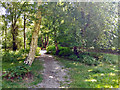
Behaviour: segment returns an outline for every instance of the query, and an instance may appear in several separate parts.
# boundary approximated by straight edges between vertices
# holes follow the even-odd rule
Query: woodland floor
[[[41,50],[41,57],[40,55],[39,60],[43,61],[44,65],[43,63],[44,68],[42,72],[43,77],[43,81],[40,83],[39,83],[36,85],[29,87],[30,88],[57,88],[68,87],[69,82],[70,84],[70,79],[68,73],[67,75],[68,71],[67,69],[64,69],[64,67],[60,62],[55,60],[55,58],[51,55],[43,54],[47,51],[43,50]],[[69,78],[64,78],[67,76]]]

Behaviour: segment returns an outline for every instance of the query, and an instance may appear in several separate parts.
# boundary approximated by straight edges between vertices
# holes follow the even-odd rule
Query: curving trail
[[[43,81],[42,82],[37,84],[38,85],[31,86],[34,88],[67,88],[69,83],[70,83],[70,79],[68,73],[67,75],[68,71],[68,70],[64,69],[64,66],[61,65],[60,62],[56,61],[52,55],[43,54],[47,52],[45,50],[41,50],[41,55],[39,59],[40,61],[41,59],[44,63],[44,69],[42,73],[43,75]],[[69,78],[64,78],[67,76]]]

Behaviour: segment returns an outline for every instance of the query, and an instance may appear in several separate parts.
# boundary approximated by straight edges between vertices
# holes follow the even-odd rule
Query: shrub
[[[89,55],[97,59],[100,59],[98,58],[104,54],[101,53],[93,52],[89,52]]]
[[[25,75],[26,74],[30,72],[29,67],[30,66],[17,66],[15,67],[9,68],[7,71],[6,69],[7,73],[6,71],[3,75],[2,74],[3,78],[10,79],[23,78]]]
[[[88,55],[83,55],[83,57],[82,62],[88,65],[98,65],[99,63],[100,62],[95,59],[95,58]]]
[[[70,48],[66,47],[61,47],[63,46],[58,45],[59,52],[58,55],[61,56],[68,56],[72,54],[72,50],[71,52]],[[50,45],[52,46],[48,46],[47,49],[47,53],[50,53],[54,55],[56,54],[56,50],[55,45]]]
[[[22,54],[15,54],[15,52],[4,52],[2,57],[2,61],[5,62],[17,62],[17,58],[22,56],[20,55]]]
[[[77,56],[74,54],[73,54],[68,57],[68,58],[72,60],[78,60]]]
[[[59,56],[68,56],[72,54],[72,50],[71,52],[70,48],[66,47],[59,47]]]
[[[25,49],[21,49],[20,48],[19,53],[28,54],[30,50],[30,48],[28,47]]]
[[[35,51],[36,56],[40,56],[40,54],[41,48],[39,47],[37,47],[36,52]]]
[[[55,45],[51,45],[46,48],[47,52],[48,53],[55,54],[56,52]]]
[[[111,64],[117,64],[118,62],[118,55],[108,54],[104,54],[102,58],[101,57],[102,60],[101,61]]]
[[[93,71],[91,72],[98,73],[104,73],[106,71],[101,67],[100,67],[93,69]]]

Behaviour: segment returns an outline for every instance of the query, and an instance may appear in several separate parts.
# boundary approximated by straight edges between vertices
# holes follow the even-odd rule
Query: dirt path
[[[43,54],[47,51],[43,50],[45,51],[41,51],[41,53],[40,60],[44,61],[44,70],[42,74],[43,74],[43,79],[42,83],[40,83],[32,87],[37,88],[67,88],[69,83],[70,83],[69,75],[67,75],[68,71],[65,69],[64,68],[60,63],[61,62],[56,61],[52,55],[49,55]]]

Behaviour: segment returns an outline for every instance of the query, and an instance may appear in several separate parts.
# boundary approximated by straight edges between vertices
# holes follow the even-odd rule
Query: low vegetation
[[[105,63],[106,62],[101,62],[96,66],[92,66],[84,64],[84,63],[72,61],[68,59],[66,59],[59,57],[56,56],[56,59],[61,62],[62,62],[62,63],[65,67],[65,68],[69,70],[69,74],[71,77],[72,83],[69,84],[69,87],[74,88],[117,88],[119,87],[119,83],[118,79],[119,81],[118,77],[119,78],[118,74],[119,68],[118,70],[118,66],[117,62],[116,64],[113,64],[109,63],[109,61]],[[116,57],[110,60],[114,62],[115,60],[113,59],[117,59],[118,56],[116,55],[108,54],[104,54],[105,56],[108,55],[106,56]],[[87,60],[89,60],[88,58]]]
[[[26,88],[32,85],[36,85],[36,84],[41,82],[42,80],[42,76],[40,71],[43,69],[42,63],[44,63],[36,58],[33,64],[31,65],[33,66],[29,66],[25,64],[24,65],[24,61],[26,57],[27,52],[28,53],[26,49],[26,51],[22,50],[18,51],[20,52],[10,52],[10,51],[5,53],[3,57],[3,61],[2,68],[3,72],[1,73],[3,73],[2,78],[3,78],[2,87],[5,88]],[[39,52],[40,49],[38,47],[36,54],[37,55],[41,55],[39,54],[40,50]]]
[[[59,45],[59,51],[58,56],[66,58],[71,60],[78,61],[87,65],[95,65],[96,66],[100,64],[101,62],[104,63],[104,62],[110,64],[117,64],[118,63],[118,59],[117,55],[107,54],[92,52],[82,52],[77,55],[75,55],[73,51],[69,48],[67,47],[63,47]],[[55,51],[56,52],[55,46],[48,46],[47,49],[47,53],[49,53],[53,55],[56,55]]]

